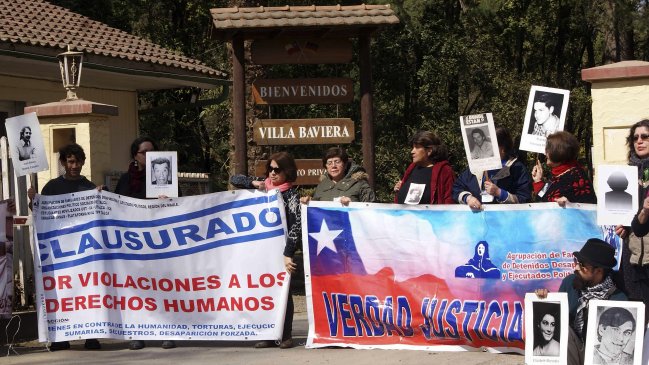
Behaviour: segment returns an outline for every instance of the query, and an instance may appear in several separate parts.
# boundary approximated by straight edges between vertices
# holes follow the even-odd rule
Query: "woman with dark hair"
[[[394,202],[401,204],[453,204],[452,189],[455,178],[455,173],[447,160],[448,156],[447,148],[435,133],[421,130],[410,139],[412,163],[408,166],[402,179],[396,183],[394,187],[395,195]]]
[[[133,198],[146,199],[146,173],[145,169],[146,161],[146,153],[159,150],[157,144],[149,137],[143,136],[135,139],[130,146],[130,153],[132,160],[129,164],[128,171],[120,176],[120,178],[115,189],[115,193]],[[129,346],[130,350],[139,350],[146,346],[145,341],[141,340],[131,340]],[[162,344],[162,349],[170,349],[176,347],[175,341],[171,340],[165,340]]]
[[[293,184],[297,178],[297,167],[294,159],[288,152],[279,152],[270,156],[266,164],[266,179],[263,181],[252,181],[251,184],[256,188],[269,191],[277,188],[281,192],[285,207],[288,233],[287,231],[286,243],[283,254],[286,271],[293,276],[297,271],[297,266],[293,259],[295,252],[301,245],[301,216],[299,196],[296,188]],[[284,349],[294,347],[294,343],[292,339],[292,326],[294,311],[294,303],[291,295],[289,292],[284,324],[282,338],[279,348]],[[255,344],[255,348],[265,348],[275,346],[275,342],[271,341],[261,341]]]
[[[322,160],[326,173],[321,176],[320,183],[318,184],[312,197],[306,196],[301,198],[302,203],[307,204],[310,200],[323,201],[339,201],[342,205],[347,205],[351,202],[375,202],[375,194],[368,182],[368,176],[363,167],[357,165],[350,161],[345,150],[339,147],[331,147],[326,152]]]
[[[622,246],[622,255],[620,265],[620,270],[622,274],[624,290],[630,300],[641,301],[645,303],[645,313],[649,314],[649,241],[644,243],[644,238],[649,232],[649,175],[649,119],[642,119],[630,127],[626,142],[628,147],[628,157],[629,165],[637,167],[638,181],[638,196],[641,203],[630,227],[616,226],[616,233],[624,240]],[[645,316],[645,320],[649,320],[649,316]]]
[[[140,199],[146,199],[146,187],[145,183],[146,175],[145,167],[146,163],[146,153],[158,150],[157,144],[149,137],[144,136],[134,139],[130,147],[130,155],[132,160],[129,164],[128,171],[121,175],[114,193]]]
[[[533,302],[533,310],[534,335],[533,356],[560,356],[560,317],[559,313],[560,305],[556,303],[540,302]]]
[[[548,181],[543,181],[543,168],[538,160],[532,171],[533,189],[538,201],[547,202],[556,202],[563,207],[567,202],[586,203],[596,204],[597,200],[591,181],[582,167],[577,161],[579,150],[579,143],[573,135],[564,131],[559,131],[547,137],[545,153],[547,158],[546,164],[550,167],[552,175]]]
[[[593,365],[604,365],[608,364],[625,365],[630,365],[634,363],[634,358],[633,353],[628,353],[624,351],[628,343],[631,339],[636,328],[636,321],[632,313],[628,309],[617,307],[609,307],[600,316],[597,328],[597,336],[599,344],[594,346],[593,361]]]
[[[465,264],[457,267],[455,271],[455,277],[462,278],[500,279],[500,271],[493,263],[490,258],[489,251],[489,244],[485,241],[479,241],[474,248],[474,256]]]
[[[531,183],[528,172],[523,162],[518,161],[511,136],[507,129],[498,127],[496,133],[502,165],[501,169],[490,170],[478,175],[473,174],[468,168],[460,175],[453,185],[452,194],[455,201],[461,204],[466,204],[473,209],[482,209],[482,203],[525,203],[531,200]]]

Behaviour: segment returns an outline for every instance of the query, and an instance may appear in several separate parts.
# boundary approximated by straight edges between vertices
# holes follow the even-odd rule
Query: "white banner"
[[[35,257],[37,297],[40,341],[58,341],[91,338],[194,340],[271,340],[280,339],[288,292],[288,276],[284,270],[282,253],[285,243],[285,216],[280,194],[241,190],[199,196],[160,200],[140,200],[92,190],[79,193],[54,196],[37,196],[34,202],[34,222],[38,245]]]

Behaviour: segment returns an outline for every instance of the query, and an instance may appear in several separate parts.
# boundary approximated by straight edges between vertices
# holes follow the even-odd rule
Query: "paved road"
[[[516,354],[493,354],[481,352],[439,352],[400,350],[362,350],[335,348],[319,349],[305,349],[302,345],[293,349],[281,350],[276,348],[266,349],[253,349],[251,343],[242,342],[190,341],[177,342],[178,348],[167,350],[160,349],[161,341],[147,341],[148,348],[137,351],[128,350],[128,341],[101,340],[103,348],[98,351],[87,351],[83,349],[83,341],[73,341],[71,350],[48,353],[42,344],[35,342],[23,343],[15,349],[20,355],[12,354],[6,359],[7,346],[0,348],[0,364],[14,365],[55,364],[118,364],[122,365],[139,364],[207,365],[222,364],[270,365],[277,364],[285,365],[294,364],[304,365],[345,364],[361,365],[392,364],[455,364],[470,365],[474,364],[515,365],[524,364],[524,357]],[[300,343],[304,344],[307,333],[308,324],[305,313],[296,313],[294,324],[294,335]]]

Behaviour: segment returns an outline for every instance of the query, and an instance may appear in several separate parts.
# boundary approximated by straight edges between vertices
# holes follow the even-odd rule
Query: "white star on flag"
[[[333,241],[344,230],[330,230],[327,225],[325,220],[323,220],[321,228],[319,232],[315,233],[309,233],[309,235],[317,241],[317,256],[324,248],[328,248],[337,254],[337,250]]]

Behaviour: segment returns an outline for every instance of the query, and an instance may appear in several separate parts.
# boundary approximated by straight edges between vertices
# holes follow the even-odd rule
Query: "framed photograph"
[[[30,113],[6,119],[5,125],[7,133],[7,137],[14,170],[17,176],[23,176],[32,173],[49,170],[49,168],[43,140],[38,119],[35,113]]]
[[[471,172],[475,174],[479,174],[487,170],[498,169],[502,167],[492,114],[490,113],[470,115],[460,117],[460,125],[467,159]]]
[[[533,85],[531,88],[528,100],[521,139],[520,149],[533,152],[545,154],[546,139],[550,134],[563,130],[566,117],[569,98],[569,90],[551,88]]]
[[[590,300],[589,304],[585,351],[585,363],[596,365],[610,364],[631,365],[641,365],[644,329],[644,304],[640,302],[596,300]]]
[[[639,205],[637,168],[634,166],[612,165],[599,165],[597,168],[597,196],[599,197],[597,205],[597,225],[616,225],[621,224],[625,226],[630,226],[634,216],[638,209]]]
[[[525,362],[527,365],[540,364],[567,364],[568,339],[569,325],[568,302],[567,293],[549,293],[546,299],[539,299],[535,293],[527,293],[525,297]]]
[[[146,198],[156,198],[162,195],[169,197],[178,197],[178,183],[177,160],[177,151],[153,151],[146,154]]]

